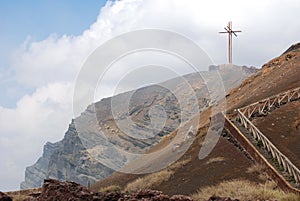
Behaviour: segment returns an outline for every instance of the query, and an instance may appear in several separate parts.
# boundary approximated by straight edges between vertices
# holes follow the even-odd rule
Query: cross
[[[229,64],[232,64],[232,35],[233,33],[236,37],[237,36],[236,34],[237,32],[241,32],[240,30],[234,31],[232,29],[232,23],[231,21],[228,22],[228,26],[223,28],[227,31],[223,32],[218,32],[221,34],[225,33],[228,34],[228,56]]]

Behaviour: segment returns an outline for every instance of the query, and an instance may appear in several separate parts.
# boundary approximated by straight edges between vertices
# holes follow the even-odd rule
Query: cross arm
[[[237,38],[237,34],[235,33],[240,32],[242,31],[232,31],[232,32]]]

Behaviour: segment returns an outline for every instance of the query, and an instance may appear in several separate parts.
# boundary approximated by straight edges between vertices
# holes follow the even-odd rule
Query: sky
[[[228,21],[233,21],[233,27],[242,31],[233,42],[233,60],[234,64],[260,67],[269,60],[281,54],[291,45],[299,41],[300,23],[300,3],[296,0],[260,0],[244,1],[230,0],[226,1],[218,0],[205,1],[201,0],[125,0],[117,1],[91,0],[87,1],[71,0],[46,0],[42,1],[34,0],[23,1],[19,0],[5,0],[0,2],[0,141],[0,190],[4,191],[18,189],[20,183],[24,178],[25,167],[33,164],[42,153],[43,145],[48,141],[54,142],[62,139],[74,114],[72,110],[72,101],[74,85],[81,68],[88,57],[97,47],[118,35],[132,31],[149,28],[168,30],[181,34],[192,40],[204,50],[215,64],[222,64],[227,62],[227,37],[218,33],[226,26]],[[96,95],[97,99],[110,95],[111,81],[107,79],[103,85],[105,90]],[[122,76],[122,70],[113,72],[115,76]]]

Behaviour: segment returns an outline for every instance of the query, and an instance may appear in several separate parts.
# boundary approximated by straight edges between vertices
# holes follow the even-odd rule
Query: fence
[[[244,136],[244,135],[236,125],[226,116],[222,113],[219,113],[218,116],[224,115],[222,116],[225,117],[224,128],[229,132],[231,136],[235,138],[239,143],[255,161],[255,162],[264,166],[265,168],[266,173],[277,183],[278,187],[279,187],[286,192],[292,192],[298,194],[300,194],[300,190],[294,187],[288,182],[286,180],[265,158],[250,141],[249,139]]]
[[[298,184],[300,181],[300,170],[283,154],[278,150],[262,132],[250,121],[240,109],[237,110],[239,118],[241,122],[246,129],[250,131],[255,140],[263,142],[262,143],[264,148],[270,153],[271,153],[272,157],[277,160],[278,163],[283,166],[284,171],[294,178],[294,179]],[[249,110],[244,110],[245,113]]]
[[[248,118],[250,118],[255,114],[265,115],[267,111],[268,111],[273,107],[277,107],[284,104],[288,103],[292,101],[300,99],[300,87],[295,89],[289,90],[283,93],[275,95],[260,101],[254,103],[242,108],[240,108],[240,111]]]

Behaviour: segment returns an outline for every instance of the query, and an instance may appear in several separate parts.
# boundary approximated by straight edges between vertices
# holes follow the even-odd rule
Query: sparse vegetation
[[[208,164],[216,162],[221,162],[227,160],[223,157],[214,157],[216,158],[212,158],[207,161],[206,164]]]
[[[179,162],[174,163],[167,168],[171,170],[176,170],[176,169],[184,167],[185,165],[191,161],[191,158],[188,158],[188,159],[177,161]]]
[[[263,181],[267,181],[268,177],[268,176],[265,171],[265,167],[263,165],[257,164],[255,164],[253,165],[247,169],[247,172],[250,173],[255,173],[259,175],[258,178]]]
[[[155,189],[155,187],[165,181],[169,180],[169,179],[174,173],[175,172],[169,169],[164,169],[164,170],[141,177],[126,185],[124,189],[126,191],[133,192],[138,190]]]
[[[262,140],[258,140],[257,142],[257,146],[260,148],[264,146],[263,145]]]
[[[264,185],[260,184],[253,183],[246,180],[234,180],[230,181],[226,181],[219,184],[215,186],[211,186],[200,189],[197,193],[191,196],[196,200],[208,200],[209,196],[216,195],[223,197],[229,197],[233,199],[248,200],[267,200],[290,201],[300,201],[300,196],[292,193],[286,193],[278,189],[276,183],[272,181],[267,181]]]
[[[191,158],[187,158],[189,159],[181,160],[171,165],[165,169],[158,172],[147,175],[143,177],[141,177],[126,185],[124,189],[124,191],[129,191],[131,192],[139,190],[151,189],[155,189],[155,186],[157,186],[163,182],[166,181],[168,181],[170,177],[174,174],[175,170],[183,167],[189,162],[191,161]]]
[[[23,195],[16,195],[12,197],[13,201],[22,201],[28,198],[31,198],[29,196]]]
[[[110,192],[121,191],[121,187],[116,185],[112,185],[110,186],[104,187],[99,190],[99,192]]]

